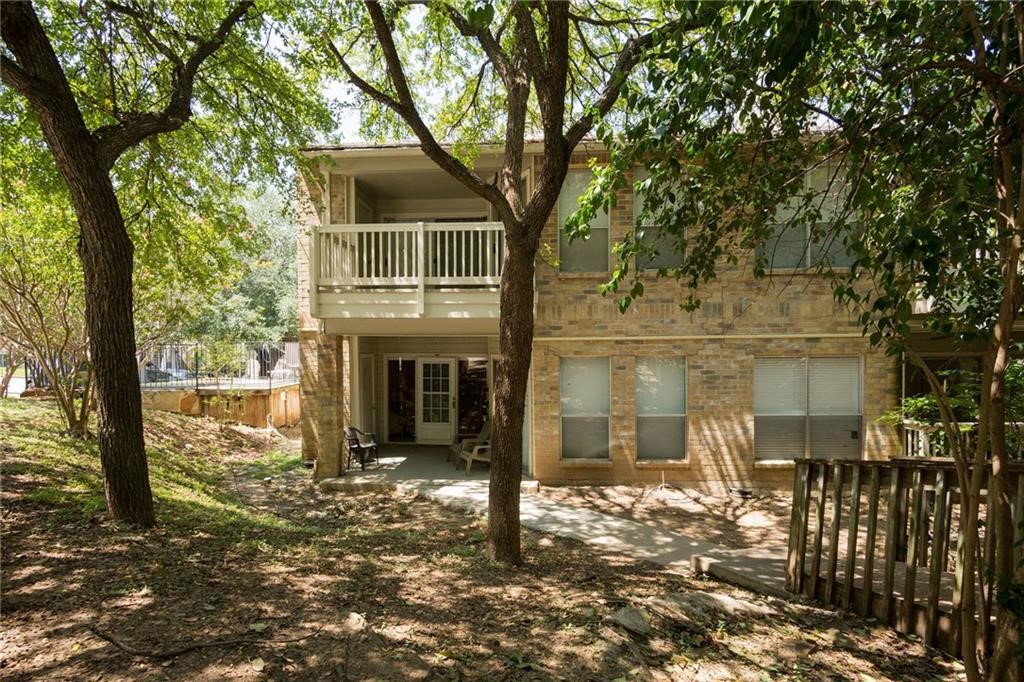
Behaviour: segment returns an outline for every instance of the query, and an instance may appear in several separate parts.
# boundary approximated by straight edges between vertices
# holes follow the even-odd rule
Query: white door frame
[[[455,437],[455,430],[457,423],[457,384],[458,380],[457,371],[457,358],[451,357],[419,356],[416,360],[416,442],[422,444],[451,444]],[[449,419],[446,424],[424,423],[423,418],[423,373],[425,366],[432,365],[447,365],[449,378],[448,387],[448,413]]]

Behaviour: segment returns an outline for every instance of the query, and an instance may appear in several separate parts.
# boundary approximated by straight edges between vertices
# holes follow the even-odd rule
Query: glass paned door
[[[421,360],[418,364],[417,442],[423,443],[450,444],[454,439],[455,409],[455,359],[442,359],[432,358]]]

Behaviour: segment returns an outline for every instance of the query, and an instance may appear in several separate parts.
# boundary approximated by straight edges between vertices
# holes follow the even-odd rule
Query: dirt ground
[[[75,446],[53,432],[51,423],[0,403],[0,463],[2,467],[3,574],[0,676],[5,679],[160,680],[285,679],[390,680],[766,680],[926,680],[959,678],[959,665],[871,623],[822,610],[770,600],[712,581],[673,575],[654,565],[596,553],[582,544],[531,532],[524,533],[525,566],[512,568],[489,562],[484,555],[480,519],[424,500],[382,492],[321,494],[300,466],[293,446],[257,430],[227,429],[203,419],[148,415],[151,461],[161,526],[147,533],[108,522],[94,508],[95,492],[84,492],[75,477],[96,485],[86,460],[63,455],[57,463],[40,466],[48,451]],[[768,613],[756,618],[716,611],[693,612],[675,619],[648,607],[652,599],[705,592],[730,596]],[[650,630],[639,634],[611,621],[624,611],[642,611]],[[33,426],[10,420],[37,419]]]
[[[734,548],[746,548],[774,545],[787,546],[792,495],[784,491],[754,493],[752,497],[742,498],[726,494],[710,495],[696,490],[666,486],[641,486],[615,485],[611,486],[541,486],[539,494],[547,498],[629,519],[678,533]]]

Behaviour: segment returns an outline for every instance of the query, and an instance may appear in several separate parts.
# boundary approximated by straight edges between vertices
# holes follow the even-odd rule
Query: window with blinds
[[[610,459],[610,370],[608,358],[562,358],[560,366],[561,459]]]
[[[686,458],[687,423],[686,414],[686,369],[685,360],[681,358],[636,358],[636,414],[637,460],[680,460]]]
[[[833,230],[833,224],[843,210],[848,192],[845,178],[834,163],[824,163],[808,171],[804,176],[801,196],[791,198],[776,209],[772,234],[758,249],[759,255],[765,258],[770,269],[800,269],[822,265],[839,268],[851,266],[855,257],[848,253],[843,238],[857,226],[849,223]],[[814,193],[812,206],[818,211],[818,221],[811,223],[800,223],[792,222],[807,193]]]
[[[607,272],[609,268],[610,245],[609,236],[609,214],[603,210],[599,210],[590,223],[590,237],[586,239],[577,239],[570,242],[564,230],[565,220],[578,209],[580,197],[593,179],[593,173],[588,168],[568,171],[557,201],[559,232],[559,270],[565,272]]]
[[[650,252],[638,254],[636,258],[636,270],[655,270],[680,266],[682,262],[682,254],[678,251],[677,241],[674,235],[648,219],[642,222],[642,215],[645,205],[645,199],[642,193],[636,191],[636,185],[642,182],[649,177],[649,173],[645,167],[638,167],[634,174],[634,231],[637,240],[650,248]]]
[[[859,459],[862,449],[862,403],[861,360],[856,357],[831,357],[827,358],[759,358],[755,360],[754,389],[755,434],[755,458],[760,459],[791,459],[805,456],[831,458]]]

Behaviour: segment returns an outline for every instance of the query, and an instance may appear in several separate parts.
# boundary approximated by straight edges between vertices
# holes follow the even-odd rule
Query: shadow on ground
[[[423,500],[384,492],[321,493],[312,486],[292,445],[264,433],[227,429],[209,420],[147,414],[151,467],[162,526],[146,533],[104,521],[95,447],[62,437],[50,407],[0,401],[0,437],[3,472],[3,612],[0,675],[8,679],[387,679],[791,679],[864,679],[950,678],[957,670],[924,648],[881,629],[830,612],[769,601],[717,583],[673,575],[652,564],[601,555],[580,543],[530,532],[523,535],[527,562],[521,569],[497,565],[485,559],[482,527],[479,518]],[[756,619],[718,614],[694,615],[690,625],[653,617],[648,635],[633,634],[607,622],[610,616],[658,595],[712,590],[770,606],[771,615]],[[200,648],[165,659],[129,654],[94,634],[97,628],[131,650],[154,653],[227,639],[244,641]]]

